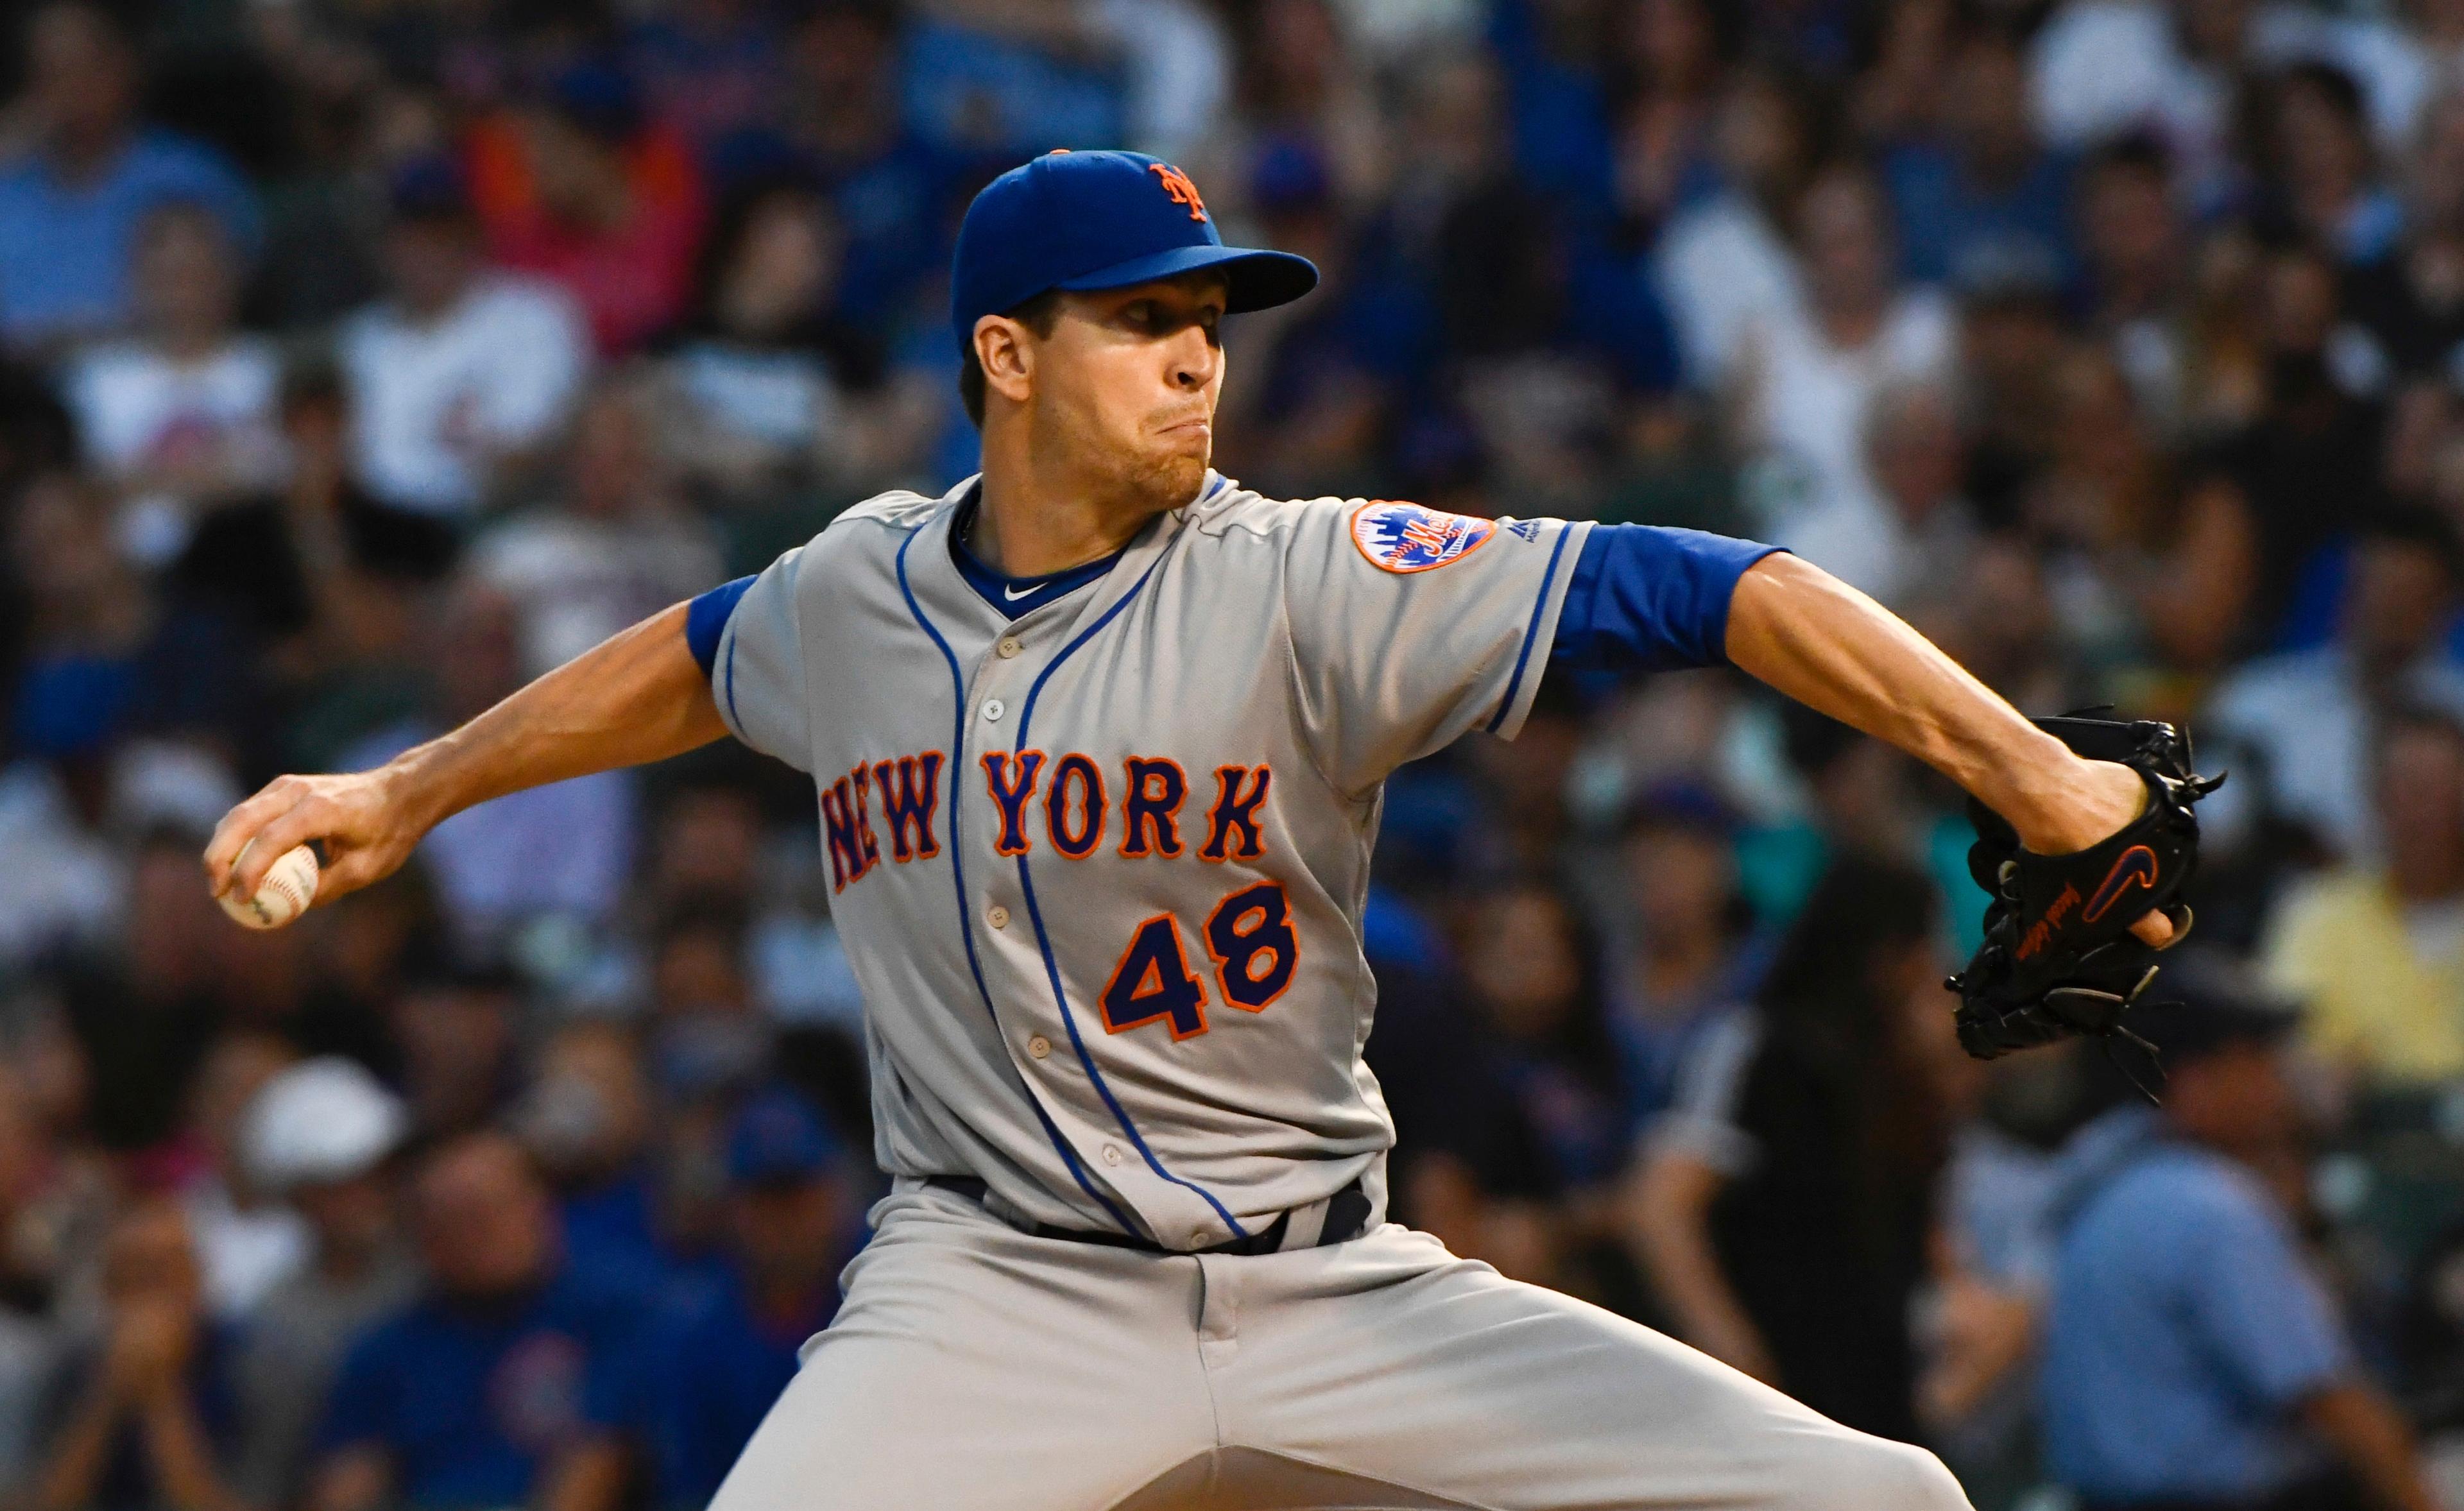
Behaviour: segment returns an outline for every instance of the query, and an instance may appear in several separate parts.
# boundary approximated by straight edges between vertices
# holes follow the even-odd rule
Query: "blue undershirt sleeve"
[[[1551,649],[1551,662],[1577,669],[1668,670],[1726,664],[1725,643],[1730,600],[1739,578],[1759,559],[1784,548],[1672,526],[1601,525],[1592,528],[1574,566]]]
[[[693,599],[689,605],[685,631],[689,648],[706,677],[712,674],[724,630],[737,604],[757,579],[747,576],[723,584]]]

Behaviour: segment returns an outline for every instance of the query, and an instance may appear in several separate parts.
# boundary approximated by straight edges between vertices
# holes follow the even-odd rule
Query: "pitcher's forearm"
[[[727,733],[684,631],[688,605],[678,604],[633,626],[519,690],[460,728],[412,750],[373,773],[280,777],[224,816],[203,857],[209,888],[218,894],[252,898],[277,859],[293,846],[319,841],[325,862],[314,899],[318,907],[393,873],[430,828],[456,812],[521,789],[683,754]]]
[[[705,677],[688,646],[684,631],[687,605],[680,603],[631,626],[517,691],[461,727],[401,755],[384,770],[404,812],[422,831],[464,809],[525,788],[681,755],[727,734]]]
[[[1924,760],[2010,820],[2031,850],[2057,854],[2085,847],[2128,820],[2138,799],[2136,777],[2122,785],[2042,731],[1912,628],[1856,589],[1793,556],[1771,556],[1757,563],[1739,580],[1730,603],[1727,646],[1730,662],[1783,693]]]

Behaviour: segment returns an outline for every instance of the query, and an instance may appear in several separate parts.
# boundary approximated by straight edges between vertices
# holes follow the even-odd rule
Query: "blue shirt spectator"
[[[674,1291],[652,1327],[632,1415],[651,1465],[655,1506],[679,1510],[706,1506],[762,1418],[797,1371],[803,1345],[830,1323],[840,1302],[835,1277],[852,1248],[843,1147],[807,1104],[791,1091],[778,1088],[755,1098],[736,1119],[728,1142],[728,1253],[723,1274]]]
[[[559,1202],[565,1240],[570,1252],[593,1273],[624,1274],[652,1285],[665,1278],[671,1260],[657,1230],[655,1194],[648,1172],[634,1169],[602,1185],[567,1194]]]
[[[2047,1464],[2091,1511],[2145,1511],[2195,1506],[2211,1511],[2354,1504],[2353,1488],[2367,1490],[2369,1503],[2425,1511],[2433,1505],[2405,1423],[2392,1403],[2363,1376],[2328,1296],[2306,1269],[2289,1217],[2241,1156],[2280,1152],[2300,1137],[2301,1116],[2277,1046],[2299,1015],[2260,996],[2245,965],[2210,948],[2195,946],[2167,958],[2165,1003],[2134,1009],[2131,1026],[2152,1045],[2166,1069],[2162,1112],[2127,1105],[2082,1128],[2062,1154],[2047,1228],[2056,1236],[2040,1377]]]
[[[393,1503],[415,1508],[513,1505],[535,1500],[569,1453],[589,1446],[621,1423],[625,1404],[635,1397],[644,1299],[636,1289],[567,1264],[561,1252],[547,1193],[517,1145],[484,1133],[448,1144],[430,1155],[414,1179],[414,1226],[429,1282],[425,1295],[355,1343],[340,1372],[316,1443],[317,1483],[309,1499],[320,1505]]]
[[[404,1504],[422,1508],[517,1504],[534,1495],[545,1460],[578,1434],[614,1422],[627,1378],[627,1338],[636,1325],[639,1293],[568,1271],[529,1295],[487,1308],[429,1296],[372,1330],[353,1347],[339,1377],[318,1442],[320,1455],[371,1445],[385,1452]]]
[[[743,1274],[733,1270],[719,1278],[681,1289],[666,1305],[654,1325],[647,1367],[639,1375],[649,1395],[643,1435],[655,1467],[656,1505],[676,1508],[706,1506],[759,1424],[798,1370],[802,1347],[832,1320],[839,1300],[835,1285],[825,1278],[803,1308],[776,1313],[762,1308]]]
[[[2070,162],[2038,143],[2027,112],[2024,65],[2012,43],[1981,34],[1962,45],[1949,75],[1944,141],[1906,143],[1885,154],[1881,164],[1896,214],[1903,275],[1921,282],[1973,281],[1988,269],[2021,269],[2048,283],[2070,278],[2075,261]]]
[[[129,264],[137,229],[148,211],[172,201],[196,201],[219,214],[241,245],[253,243],[257,215],[250,190],[233,168],[212,149],[165,131],[143,127],[135,119],[137,77],[127,45],[101,11],[80,4],[53,4],[34,12],[27,28],[31,111],[38,128],[33,148],[0,164],[0,337],[20,347],[51,344],[121,325],[129,316]]]
[[[1903,271],[1916,281],[1942,282],[1969,274],[1983,264],[2018,266],[2051,279],[2066,278],[2072,268],[2070,165],[2049,155],[2034,158],[2006,182],[1987,183],[1970,176],[1952,154],[1929,145],[1912,145],[1890,152],[1881,165],[1901,230]]]
[[[2288,1412],[2351,1367],[2346,1342],[2321,1288],[2304,1269],[2286,1217],[2251,1173],[2221,1154],[2168,1137],[2154,1111],[2132,1106],[2109,1114],[2079,1136],[2105,1172],[2067,1225],[2057,1251],[2043,1370],[2048,1454],[2060,1478],[2088,1498],[2106,1501],[2255,1500],[2281,1489],[2312,1467],[2300,1438],[2284,1431]]]

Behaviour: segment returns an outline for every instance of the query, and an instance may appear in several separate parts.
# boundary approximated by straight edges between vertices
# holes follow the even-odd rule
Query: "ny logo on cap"
[[[1194,183],[1177,167],[1163,164],[1152,164],[1149,170],[1157,175],[1167,195],[1173,202],[1187,207],[1193,221],[1204,221],[1208,219],[1203,203]]]

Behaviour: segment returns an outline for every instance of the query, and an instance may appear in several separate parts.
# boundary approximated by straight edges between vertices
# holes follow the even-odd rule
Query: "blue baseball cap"
[[[1180,169],[1149,155],[1118,150],[1058,151],[1041,156],[992,180],[972,201],[958,233],[952,274],[952,318],[961,356],[972,349],[973,331],[981,317],[1002,313],[1052,289],[1086,292],[1124,287],[1207,268],[1220,268],[1229,278],[1228,313],[1264,309],[1298,298],[1317,285],[1318,270],[1307,258],[1282,252],[1226,247],[1195,186]]]
[[[731,1182],[739,1186],[769,1186],[807,1182],[830,1171],[841,1159],[842,1145],[803,1098],[790,1090],[776,1088],[757,1096],[739,1113],[730,1130],[727,1147],[727,1170]]]

